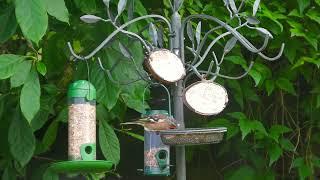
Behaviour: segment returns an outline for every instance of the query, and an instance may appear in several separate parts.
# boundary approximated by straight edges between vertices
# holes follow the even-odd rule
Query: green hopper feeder
[[[68,92],[68,154],[69,160],[55,163],[50,166],[48,169],[54,173],[75,174],[101,173],[106,172],[113,168],[113,164],[111,161],[101,160],[96,160],[96,90],[94,86],[89,82],[85,80],[79,80],[69,85]]]

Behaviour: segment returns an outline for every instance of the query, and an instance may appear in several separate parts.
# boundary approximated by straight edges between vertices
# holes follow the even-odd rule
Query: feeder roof
[[[94,86],[89,82],[85,80],[78,80],[69,85],[68,94],[68,98],[74,98],[76,97],[81,98],[85,98],[88,100],[96,100],[96,90]]]

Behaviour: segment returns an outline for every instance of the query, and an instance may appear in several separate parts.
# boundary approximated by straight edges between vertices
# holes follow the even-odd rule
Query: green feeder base
[[[50,166],[50,170],[56,173],[101,173],[106,172],[112,169],[113,168],[113,164],[111,161],[99,160],[88,161],[82,160],[75,160],[73,161],[64,161],[55,163]]]

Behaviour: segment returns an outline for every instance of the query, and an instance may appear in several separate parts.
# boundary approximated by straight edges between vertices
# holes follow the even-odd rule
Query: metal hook
[[[164,88],[167,94],[168,100],[168,110],[169,116],[172,116],[171,103],[171,98],[170,93],[167,87],[160,83],[152,83],[148,84],[144,89],[143,94],[143,100],[142,98],[143,102],[143,106],[144,106],[145,98],[145,93],[147,89],[151,86],[160,86]]]

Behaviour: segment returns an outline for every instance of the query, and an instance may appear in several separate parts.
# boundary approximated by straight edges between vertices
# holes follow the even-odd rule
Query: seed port
[[[91,154],[92,152],[92,147],[91,146],[87,146],[85,147],[85,151],[87,154]]]
[[[158,154],[158,158],[162,160],[165,160],[167,158],[167,154],[168,154],[166,150],[160,150]]]

